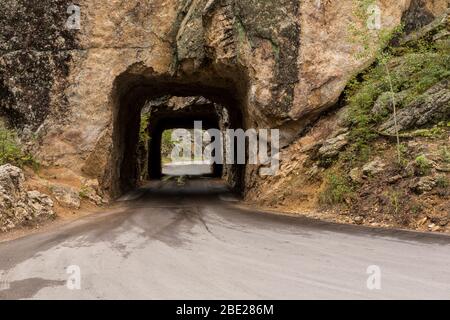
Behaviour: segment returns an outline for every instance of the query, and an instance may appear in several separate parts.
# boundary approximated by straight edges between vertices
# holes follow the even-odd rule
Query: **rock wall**
[[[68,7],[70,1],[53,0],[37,1],[24,1],[4,0],[0,5],[0,113],[4,114],[17,127],[36,131],[47,118],[51,114],[54,119],[63,119],[68,108],[67,99],[63,91],[70,69],[69,64],[71,55],[69,50],[76,48],[75,33],[62,27],[55,22],[61,19]]]
[[[361,44],[352,41],[349,25],[354,24],[363,28],[365,23],[356,15],[360,1],[348,0],[299,1],[293,0],[260,1],[206,0],[140,0],[118,1],[78,0],[81,11],[80,29],[67,29],[66,24],[73,12],[67,13],[71,1],[57,0],[3,0],[0,4],[0,113],[21,131],[23,139],[33,139],[34,152],[44,165],[64,167],[78,174],[98,179],[105,190],[117,195],[119,191],[113,184],[119,177],[120,157],[113,154],[123,147],[115,147],[116,140],[124,139],[115,134],[122,109],[131,107],[121,103],[125,95],[138,88],[151,88],[153,96],[178,87],[192,95],[224,90],[234,95],[246,127],[282,128],[283,145],[290,144],[317,115],[335,104],[349,79],[371,63],[380,33],[419,16],[426,20],[441,13],[448,5],[446,0],[381,0],[377,2],[382,12],[382,30],[367,31],[373,41],[370,53],[359,59],[354,57],[361,49]],[[135,101],[138,109],[146,101]],[[254,179],[253,171],[249,170],[249,179]]]

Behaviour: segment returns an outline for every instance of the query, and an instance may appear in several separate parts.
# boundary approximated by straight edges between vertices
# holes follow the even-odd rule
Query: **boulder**
[[[79,209],[81,205],[81,201],[79,193],[76,189],[69,186],[63,185],[52,185],[51,188],[52,193],[60,205],[67,208],[75,209]]]
[[[362,225],[364,222],[364,218],[361,216],[357,216],[353,218],[354,223],[358,225]]]
[[[27,191],[28,203],[29,207],[33,209],[36,217],[43,216],[49,216],[53,215],[53,212],[51,208],[54,206],[53,202],[50,198],[50,197],[41,193],[37,191],[29,191],[28,193]]]
[[[437,184],[437,180],[435,177],[429,176],[425,176],[427,177],[422,177],[417,179],[413,185],[412,190],[419,194],[420,194],[431,191]]]
[[[48,196],[36,191],[26,191],[24,187],[25,178],[23,172],[20,168],[7,164],[0,167],[0,231],[5,232],[17,227],[24,225],[43,221],[54,216],[52,200]]]
[[[432,87],[414,101],[397,113],[398,130],[401,131],[417,128],[429,124],[435,123],[444,119],[450,115],[450,80],[443,80]],[[380,131],[386,134],[393,135],[396,133],[394,116],[392,116],[378,128]]]
[[[387,180],[389,184],[394,184],[400,181],[403,177],[400,175],[396,175],[392,177]]]
[[[375,160],[370,162],[363,166],[362,171],[363,175],[366,176],[374,176],[384,171],[386,165],[381,159],[377,158]]]
[[[89,186],[84,186],[80,192],[79,194],[81,198],[84,198],[95,204],[100,206],[101,205],[107,202],[105,201],[104,201],[102,197],[99,196],[97,192],[93,187]]]
[[[342,149],[349,144],[349,133],[343,133],[333,138],[326,140],[318,151],[318,156],[321,158],[331,158],[337,156]]]
[[[378,98],[374,105],[374,106],[371,111],[374,115],[381,116],[387,115],[389,113],[393,112],[392,93],[390,92],[383,92]],[[394,99],[397,106],[408,96],[409,92],[407,91],[402,91],[394,94]]]
[[[360,168],[354,168],[349,172],[349,176],[353,182],[357,183],[361,183],[362,181],[362,172]]]

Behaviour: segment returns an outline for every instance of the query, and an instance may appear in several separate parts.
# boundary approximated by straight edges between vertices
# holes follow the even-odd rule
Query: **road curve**
[[[450,237],[413,232],[375,229],[327,223],[309,219],[274,215],[240,208],[222,183],[217,180],[198,179],[188,181],[182,186],[175,181],[155,182],[125,197],[119,207],[107,213],[86,217],[53,230],[0,244],[0,270],[4,270],[0,283],[0,299],[253,299],[433,299],[450,299]],[[380,273],[380,289],[368,290],[367,283],[369,266],[378,266]],[[80,290],[67,287],[68,266],[78,266],[80,273]],[[76,267],[69,270],[77,273]]]

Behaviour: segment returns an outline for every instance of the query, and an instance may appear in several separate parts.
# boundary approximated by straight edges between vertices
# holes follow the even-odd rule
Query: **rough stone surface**
[[[52,200],[48,196],[36,191],[26,191],[23,184],[25,179],[21,169],[8,164],[0,167],[0,231],[4,232],[23,225],[29,225],[46,220],[54,216]]]
[[[399,131],[407,130],[414,128],[418,128],[425,125],[438,122],[450,117],[450,80],[444,80],[431,88],[423,95],[409,105],[399,111],[397,115],[397,126]],[[380,131],[393,135],[396,132],[395,127],[395,120],[392,115],[387,121],[380,126]]]
[[[363,166],[362,171],[363,175],[368,176],[374,176],[380,173],[385,169],[386,165],[381,159],[378,158],[370,162]]]
[[[89,200],[91,202],[99,206],[104,204],[108,202],[100,196],[101,192],[100,188],[99,187],[98,181],[93,179],[85,179],[82,184],[82,187],[79,193],[80,198],[84,198]]]
[[[63,119],[67,108],[67,98],[63,92],[66,79],[69,74],[70,49],[76,49],[75,39],[76,32],[65,29],[63,16],[71,2],[64,0],[24,1],[10,0],[3,0],[0,5],[0,114],[6,115],[13,124],[19,127],[30,127],[33,132],[37,130],[50,114],[59,119]]]
[[[349,176],[352,181],[356,183],[360,183],[362,180],[362,172],[360,168],[354,168],[349,172]]]
[[[349,134],[347,133],[343,133],[333,138],[326,140],[321,147],[318,152],[319,157],[324,158],[331,158],[337,156],[342,149],[349,143]]]
[[[413,190],[418,193],[422,193],[431,191],[436,186],[437,182],[436,178],[431,176],[427,176],[425,177],[421,177],[417,179],[417,180],[412,187]]]
[[[374,105],[371,111],[374,114],[380,116],[384,116],[392,113],[393,109],[393,97],[397,107],[408,95],[408,91],[402,91],[398,93],[394,93],[394,97],[391,92],[385,92],[380,95]]]
[[[424,102],[439,101],[438,92],[445,89],[446,80],[436,86],[436,76],[445,77],[446,67],[420,69],[420,73],[409,66],[412,61],[421,61],[422,55],[442,60],[448,58],[440,48],[437,55],[424,54],[418,42],[407,43],[392,48],[396,55],[388,62],[392,69],[394,90],[404,90],[395,95],[398,111],[414,113],[414,121],[408,131],[401,134],[401,162],[398,158],[398,150],[395,137],[378,134],[378,125],[392,115],[391,93],[383,93],[375,104],[368,105],[367,102],[389,87],[384,85],[378,86],[386,80],[384,72],[380,73],[378,67],[371,68],[355,79],[363,85],[363,90],[353,93],[351,84],[346,99],[340,100],[336,111],[326,112],[300,135],[297,141],[282,150],[280,174],[257,182],[247,197],[249,203],[254,203],[279,211],[348,223],[360,223],[376,227],[397,227],[428,231],[427,223],[433,222],[432,231],[450,232],[448,224],[450,213],[449,173],[448,166],[449,161],[448,140],[450,129],[446,125],[449,113],[444,111],[448,104],[428,105],[420,111],[407,109],[414,106],[422,108]],[[317,155],[321,147],[341,134],[341,128],[347,126],[350,130],[350,142],[347,148],[340,151],[338,157],[322,164]],[[444,23],[439,27],[425,27],[417,32],[420,38],[414,37],[421,44],[425,42],[431,46],[432,39],[445,40],[445,33],[439,30],[449,27]],[[356,110],[359,100],[361,108],[371,113],[367,118]],[[347,121],[339,121],[338,113],[344,114]],[[435,41],[437,47],[445,49],[444,43]],[[416,101],[417,91],[426,92]],[[421,79],[418,83],[411,84],[411,79]],[[350,101],[350,107],[345,107],[346,101]],[[422,124],[427,128],[419,131]],[[376,157],[375,161],[366,163]],[[322,171],[317,170],[320,164]]]
[[[53,185],[52,187],[51,185],[51,190],[58,203],[65,207],[75,209],[79,209],[81,205],[81,201],[79,193],[77,190],[71,187],[62,185]]]
[[[445,10],[444,4],[436,1],[420,0],[412,0],[410,4],[410,8],[402,17],[402,22],[404,25],[404,29],[406,33],[410,33],[415,30],[425,26],[429,24],[434,20],[435,16],[433,13],[439,10]]]

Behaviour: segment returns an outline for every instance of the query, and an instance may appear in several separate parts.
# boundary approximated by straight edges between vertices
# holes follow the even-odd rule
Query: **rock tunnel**
[[[113,143],[109,168],[110,171],[106,173],[108,188],[112,196],[116,197],[137,187],[144,180],[162,179],[161,138],[164,131],[170,129],[193,129],[195,121],[201,121],[203,130],[218,129],[222,132],[227,129],[245,129],[245,107],[246,89],[245,84],[224,79],[177,79],[148,77],[127,72],[116,79],[113,97],[114,105],[112,139]],[[235,192],[242,192],[244,188],[245,165],[239,164],[214,164],[211,177],[221,178],[226,181]],[[147,132],[149,140],[143,146],[141,136],[143,128]],[[149,118],[144,128],[142,119],[145,115]]]

